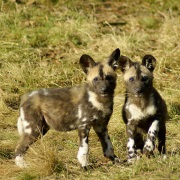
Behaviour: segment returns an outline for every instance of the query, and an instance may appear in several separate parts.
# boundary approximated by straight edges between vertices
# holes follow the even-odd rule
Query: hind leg
[[[22,136],[16,147],[15,152],[16,157],[15,160],[16,165],[21,168],[26,167],[27,167],[27,165],[24,159],[23,158],[23,154],[25,154],[27,150],[32,143],[36,141],[36,140],[37,139],[32,136],[28,134],[26,134],[22,135]]]
[[[165,143],[166,139],[166,129],[165,125],[164,125],[160,127],[158,135],[158,149],[159,153],[164,155],[163,157],[165,160],[166,156],[166,147]]]
[[[32,134],[24,134],[22,135],[20,140],[17,145],[15,151],[15,157],[16,155],[15,161],[16,165],[22,168],[25,167],[27,167],[25,160],[23,158],[23,154],[25,154],[31,144],[32,144],[36,141],[43,135],[45,134],[45,132],[44,130],[42,134],[42,132],[35,133],[34,136],[32,132]],[[37,131],[39,131],[38,128]]]
[[[49,129],[43,118],[40,118],[34,114],[31,114],[32,117],[28,116],[28,113],[26,118],[25,119],[25,114],[22,108],[21,108],[20,112],[20,116],[18,120],[17,127],[18,125],[18,131],[21,137],[21,138],[16,147],[15,152],[15,157],[16,155],[15,161],[16,165],[22,168],[27,166],[23,158],[23,154],[25,154],[30,145],[34,143],[40,136],[46,134],[46,133]],[[36,119],[36,121],[32,121],[32,119]],[[30,118],[27,118],[28,117]]]

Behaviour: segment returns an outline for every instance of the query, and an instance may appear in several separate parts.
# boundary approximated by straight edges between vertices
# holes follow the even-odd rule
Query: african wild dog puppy
[[[142,63],[134,62],[128,58],[124,56],[120,56],[119,64],[120,68],[123,73],[123,75],[126,87],[126,91],[125,102],[123,107],[122,112],[123,119],[126,125],[126,129],[128,138],[127,149],[128,147],[128,162],[132,162],[139,157],[137,155],[137,149],[143,151],[148,157],[153,154],[153,151],[155,147],[155,141],[157,136],[158,140],[158,148],[159,152],[163,154],[165,159],[166,147],[165,148],[166,133],[166,129],[165,122],[168,117],[167,108],[165,102],[153,86],[153,71],[155,67],[156,60],[153,56],[149,55],[145,55],[142,60]],[[147,139],[144,143],[142,133],[143,132],[147,133]]]
[[[21,138],[15,150],[16,157],[15,161],[17,166],[22,167],[26,167],[26,164],[23,158],[23,154],[27,151],[28,147],[38,139],[41,135],[45,135],[50,128],[60,131],[68,131],[78,129],[80,143],[77,157],[82,167],[86,167],[88,164],[87,160],[88,148],[88,137],[91,126],[94,129],[100,140],[104,154],[104,156],[108,158],[114,162],[118,162],[119,160],[115,154],[113,148],[108,132],[107,126],[113,110],[113,97],[116,84],[116,75],[115,70],[117,67],[118,61],[120,54],[120,50],[116,49],[107,60],[100,63],[95,62],[89,55],[82,55],[80,59],[80,64],[83,70],[87,75],[87,81],[84,85],[68,88],[46,89],[37,90],[23,96],[21,100],[20,109],[20,114],[17,125],[19,134],[20,134]]]

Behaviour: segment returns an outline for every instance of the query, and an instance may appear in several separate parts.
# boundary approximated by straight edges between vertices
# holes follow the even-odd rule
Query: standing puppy
[[[165,155],[166,151],[165,143],[166,137],[166,131],[165,122],[168,117],[167,109],[166,105],[164,101],[156,90],[153,86],[153,71],[155,67],[156,60],[153,56],[149,55],[145,55],[142,60],[143,63],[133,62],[128,58],[124,56],[120,56],[120,63],[119,61],[120,68],[123,73],[124,80],[126,85],[126,91],[125,102],[122,111],[123,119],[126,125],[126,129],[128,138],[127,149],[128,147],[128,162],[134,161],[137,157],[136,150],[140,149],[141,151],[143,150],[145,154],[149,157],[153,152],[155,148],[155,144],[156,136],[158,139],[158,148],[159,152]],[[142,133],[143,132],[147,133],[147,139],[144,144]]]
[[[17,125],[18,127],[18,131],[21,137],[20,141],[19,141],[15,151],[16,157],[15,161],[17,166],[22,167],[26,167],[26,164],[23,158],[23,154],[27,151],[28,147],[38,139],[41,135],[45,135],[50,128],[52,128],[58,131],[68,131],[78,129],[80,143],[77,157],[82,167],[86,167],[88,164],[87,160],[88,148],[88,138],[90,129],[92,126],[100,140],[104,154],[104,156],[110,159],[114,162],[119,160],[114,153],[113,147],[109,136],[107,126],[113,110],[113,102],[114,90],[116,86],[116,75],[115,70],[117,66],[120,54],[120,50],[116,49],[107,60],[97,64],[89,55],[82,55],[80,59],[80,64],[83,70],[87,75],[87,83],[80,86],[68,88],[46,89],[37,90],[23,96],[20,105],[20,114]]]

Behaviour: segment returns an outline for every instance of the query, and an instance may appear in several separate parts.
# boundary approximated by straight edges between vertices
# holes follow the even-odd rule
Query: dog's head
[[[101,62],[95,62],[90,56],[85,54],[81,56],[80,60],[80,64],[83,70],[87,75],[87,80],[89,88],[89,90],[99,95],[103,96],[112,95],[116,86],[116,76],[115,70],[117,69],[119,57],[120,57],[120,51],[121,50],[117,49],[116,50],[112,52],[113,53],[109,56],[108,60]]]
[[[128,93],[137,97],[142,96],[148,93],[151,89],[153,85],[152,83],[153,81],[153,71],[155,67],[156,63],[156,59],[151,55],[145,55],[143,58],[141,63],[131,61],[128,57],[124,56],[121,56],[119,62],[119,66],[122,72],[123,72],[124,78],[126,85],[127,93]]]

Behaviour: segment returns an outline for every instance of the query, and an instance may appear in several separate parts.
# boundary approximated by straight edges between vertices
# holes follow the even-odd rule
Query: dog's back
[[[31,143],[32,144],[41,134],[44,135],[51,128],[60,131],[66,131],[78,129],[80,140],[80,146],[78,154],[78,159],[83,167],[87,166],[88,138],[88,134],[92,126],[99,137],[103,147],[104,155],[114,161],[116,157],[114,154],[111,142],[107,130],[107,125],[113,110],[113,102],[114,90],[116,86],[116,75],[115,71],[120,53],[119,49],[116,49],[107,60],[101,63],[96,63],[90,56],[86,55],[81,56],[80,60],[80,64],[83,70],[87,75],[87,82],[84,84],[76,87],[51,89],[43,89],[37,90],[23,96],[20,107],[20,116],[18,120],[18,130],[21,136],[21,140],[16,148],[16,153],[17,159],[25,153]],[[21,166],[20,162],[18,160],[17,165]]]

